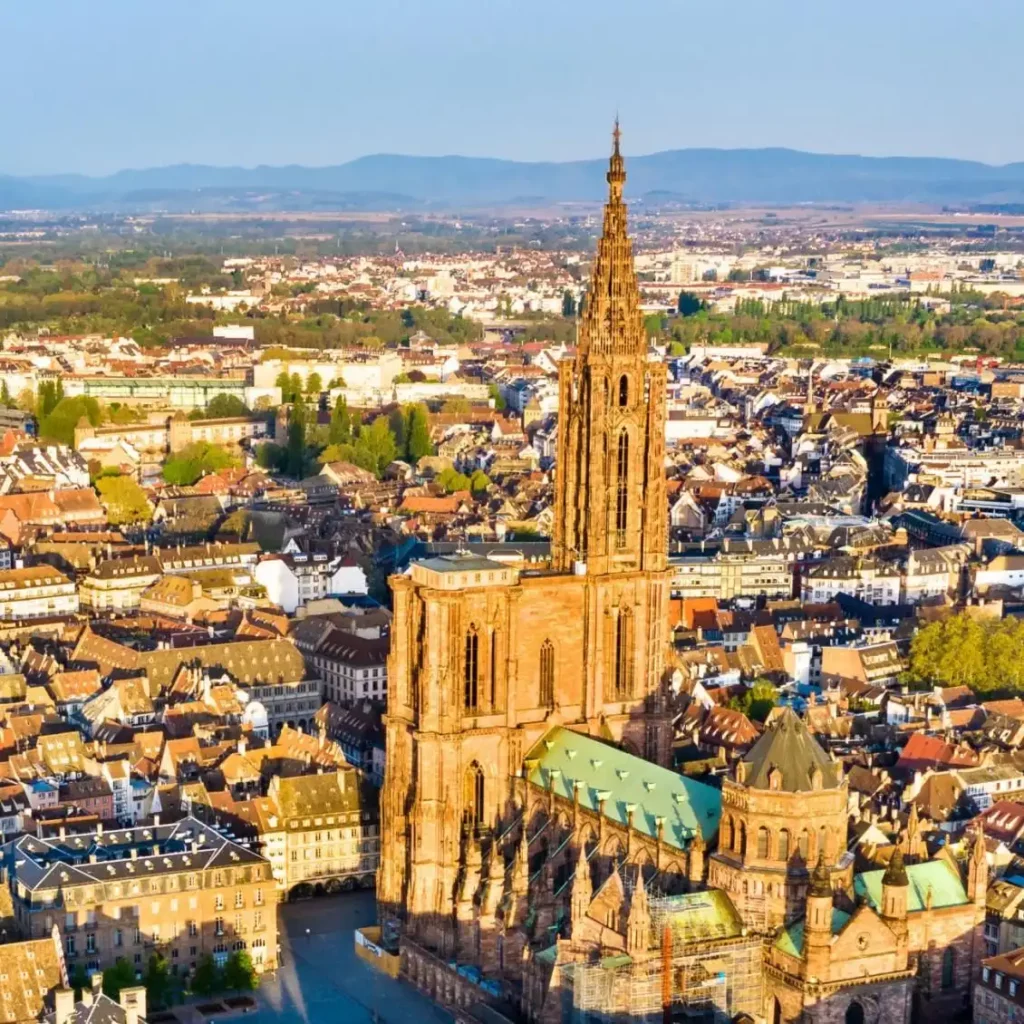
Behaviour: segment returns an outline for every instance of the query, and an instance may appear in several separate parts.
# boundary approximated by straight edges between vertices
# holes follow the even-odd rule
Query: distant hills
[[[528,162],[455,156],[427,157],[379,154],[331,167],[265,166],[251,168],[178,165],[140,170],[125,170],[102,178],[71,174],[20,178],[0,175],[0,209],[42,208],[55,210],[138,211],[172,210],[402,210],[428,207],[601,200],[605,191],[606,158],[568,162]],[[779,148],[761,149],[681,149],[628,158],[628,192],[633,199],[702,204],[894,203],[919,202],[931,204],[1016,203],[1024,202],[1024,163],[993,166],[977,162],[936,158],[886,158],[817,154]]]

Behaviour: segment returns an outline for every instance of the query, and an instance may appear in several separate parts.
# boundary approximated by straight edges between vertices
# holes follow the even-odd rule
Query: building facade
[[[388,669],[387,762],[382,803],[382,831],[388,838],[377,885],[382,918],[438,950],[452,950],[456,939],[450,909],[468,838],[497,830],[514,812],[513,780],[520,775],[524,756],[554,724],[566,724],[592,735],[605,735],[655,762],[668,763],[671,733],[663,696],[669,574],[666,568],[667,508],[664,467],[665,365],[649,361],[623,201],[624,167],[617,143],[607,178],[610,192],[576,358],[559,365],[560,419],[552,571],[525,572],[485,558],[459,554],[414,563],[410,576],[393,578],[394,624]]]

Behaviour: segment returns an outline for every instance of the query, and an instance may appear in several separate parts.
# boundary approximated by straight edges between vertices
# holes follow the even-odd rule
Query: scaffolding
[[[620,955],[572,965],[574,1024],[662,1024],[669,1021],[690,1024],[723,1024],[743,1012],[757,1018],[761,1015],[763,947],[761,937],[746,931],[724,893],[714,890],[677,896],[660,896],[651,899],[652,941],[650,952],[643,959]]]

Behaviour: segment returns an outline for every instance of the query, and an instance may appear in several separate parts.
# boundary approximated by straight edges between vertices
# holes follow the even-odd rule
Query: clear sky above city
[[[172,163],[325,165],[377,152],[562,160],[603,155],[613,113],[621,113],[627,154],[694,146],[727,147],[785,146],[822,152],[954,156],[998,163],[1024,159],[1020,109],[1024,72],[1018,50],[1024,35],[1024,5],[1018,0],[858,0],[692,2],[687,0],[300,0],[182,0],[170,5],[121,0],[1,4],[5,97],[0,109],[0,173],[106,172]]]

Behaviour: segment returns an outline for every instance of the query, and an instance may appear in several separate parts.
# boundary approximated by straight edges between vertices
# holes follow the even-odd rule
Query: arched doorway
[[[845,1024],[864,1024],[865,1018],[864,1010],[862,1004],[855,1000],[848,1005],[845,1015]]]

